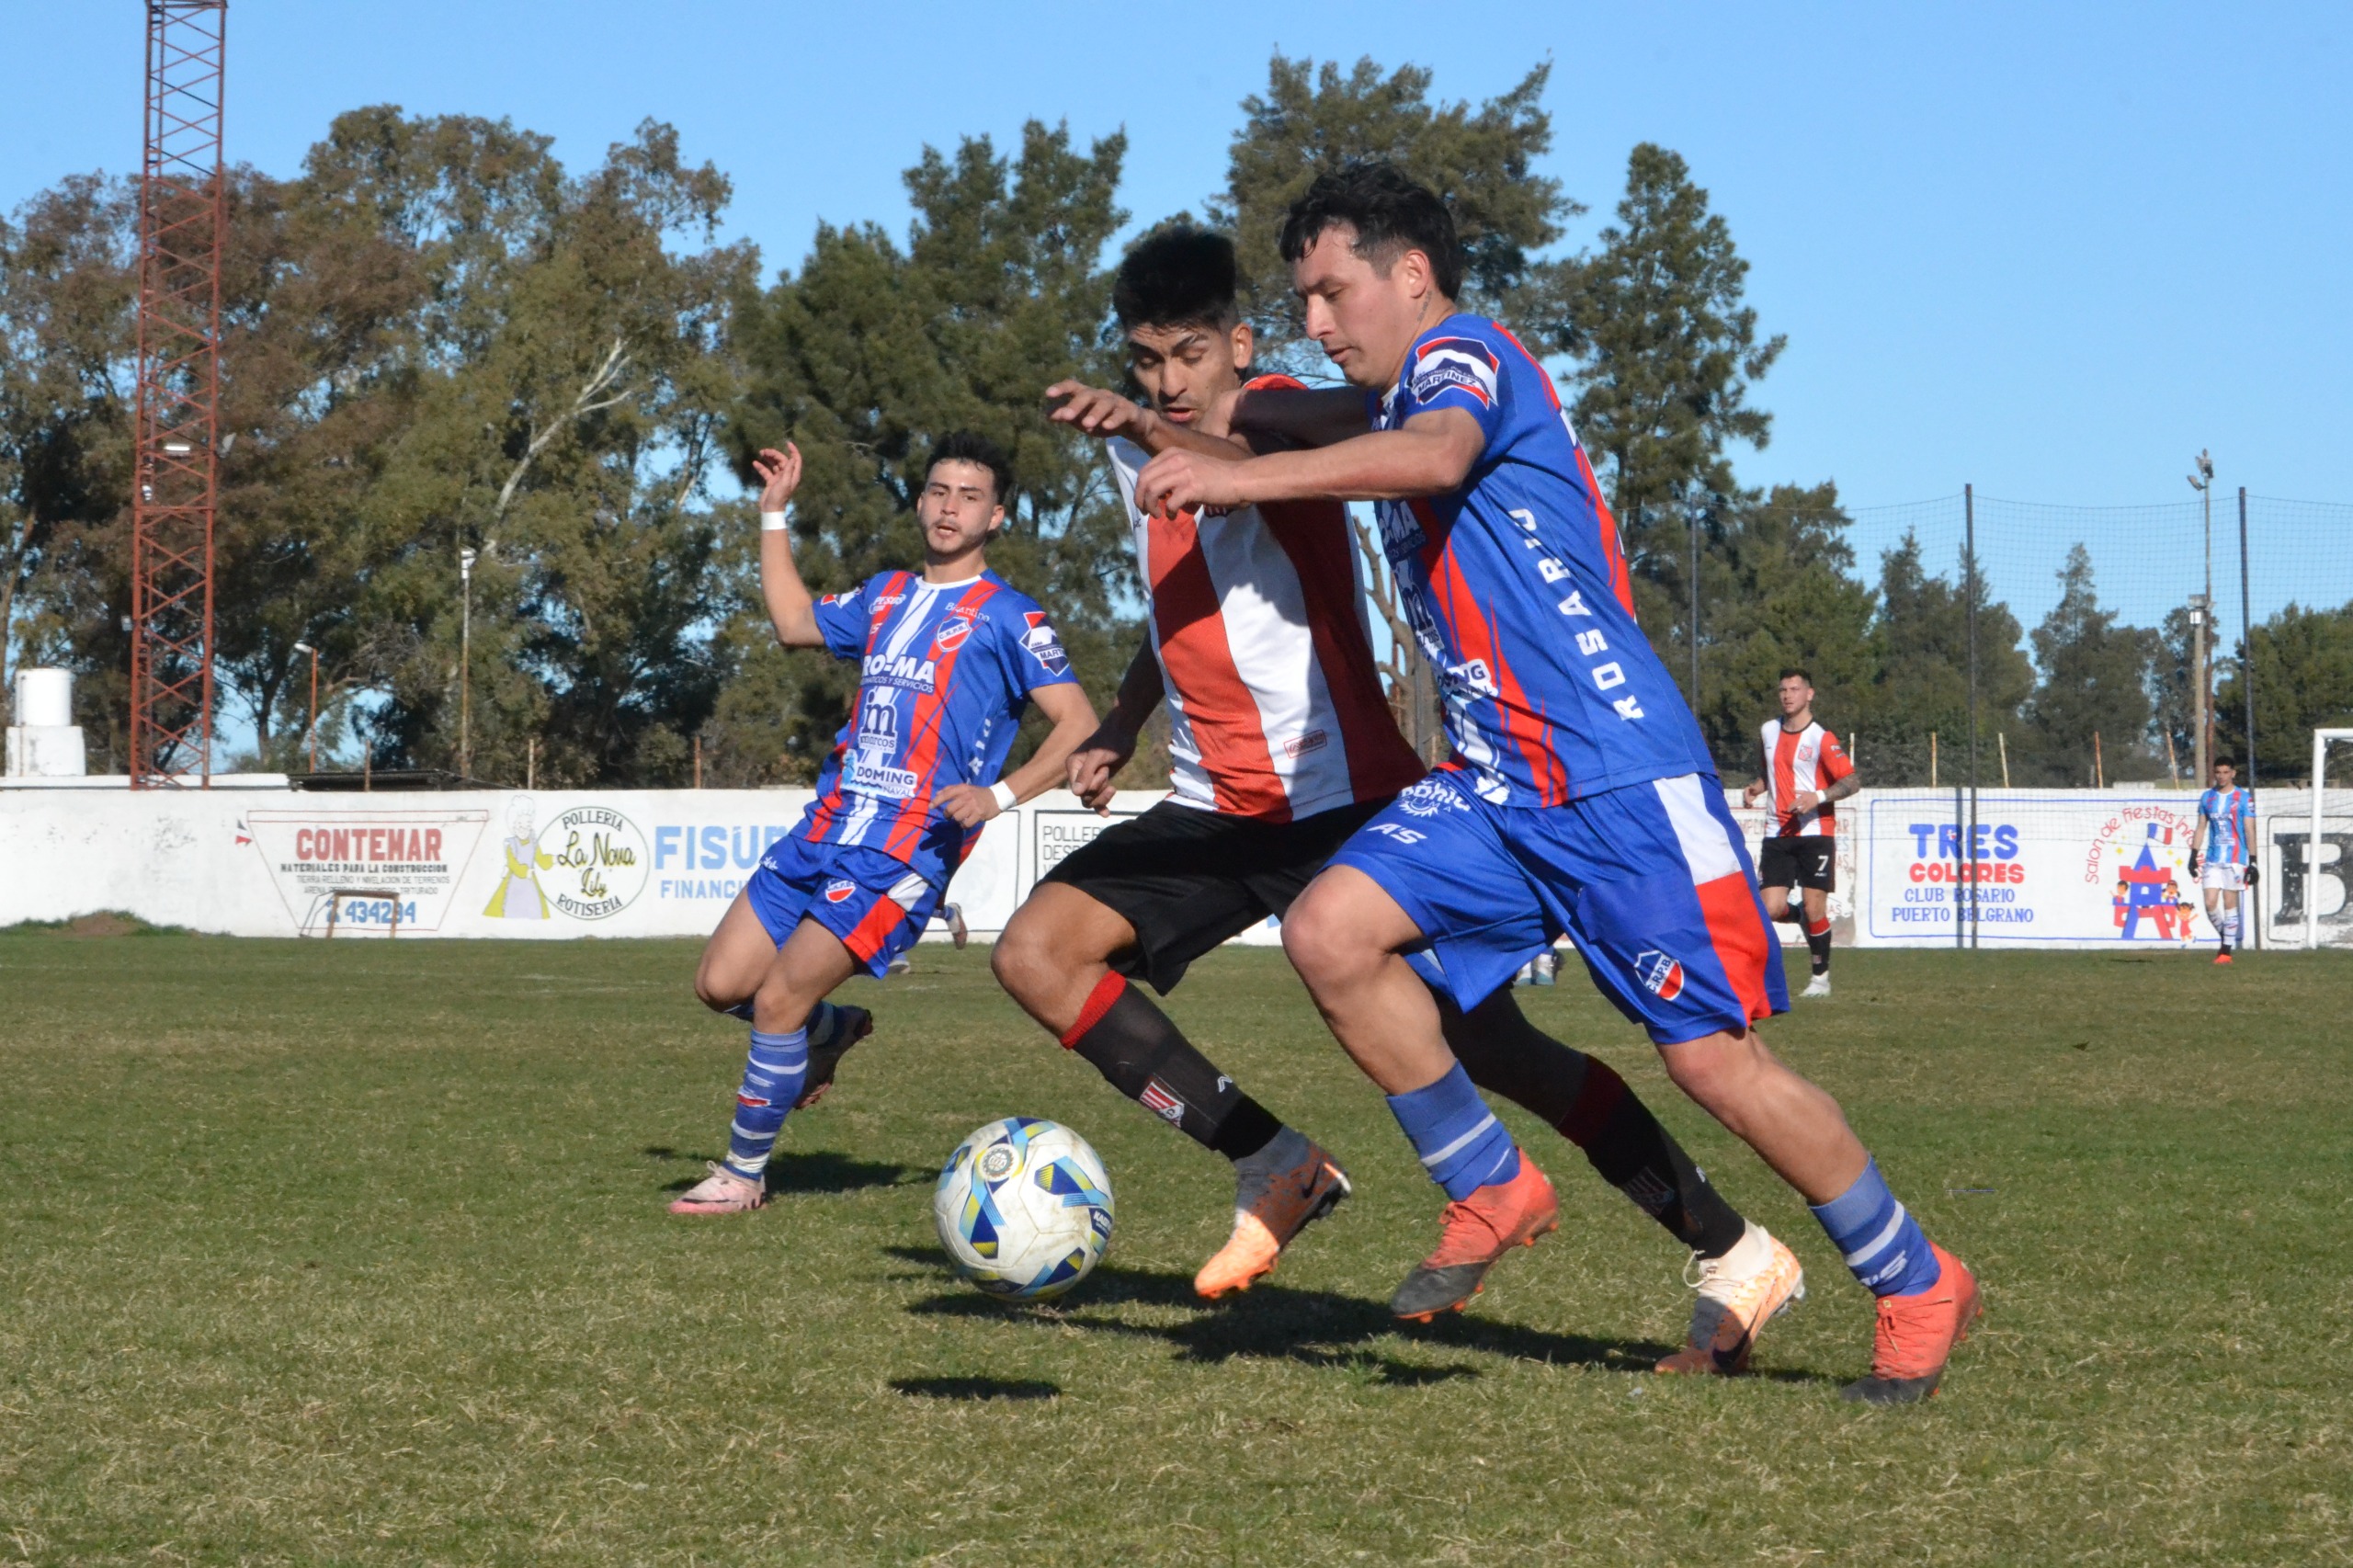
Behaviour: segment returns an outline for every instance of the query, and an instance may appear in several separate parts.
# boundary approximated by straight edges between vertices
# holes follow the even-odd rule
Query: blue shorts
[[[1762,906],[1745,845],[1714,778],[1694,774],[1623,787],[1552,808],[1513,808],[1483,802],[1458,776],[1441,769],[1409,789],[1356,834],[1330,860],[1370,876],[1423,931],[1434,963],[1415,966],[1467,1012],[1512,979],[1518,967],[1562,935],[1571,937],[1601,992],[1662,1046],[1745,1028],[1789,1006],[1779,948]]]
[[[768,935],[779,948],[804,918],[815,922],[836,936],[870,975],[882,977],[891,961],[916,941],[937,907],[942,892],[902,861],[868,847],[820,843],[791,835],[772,844],[743,890]]]

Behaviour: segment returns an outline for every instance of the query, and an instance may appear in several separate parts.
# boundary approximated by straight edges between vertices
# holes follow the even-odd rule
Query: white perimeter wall
[[[534,937],[705,936],[770,842],[790,829],[813,797],[808,790],[524,791],[353,794],[253,790],[50,789],[0,790],[0,925],[119,909],[158,924],[245,936],[324,935],[333,910],[336,936],[384,935],[396,914],[401,936]],[[2072,946],[2212,939],[2186,869],[2194,799],[2185,795],[1990,790],[1980,792],[1980,946]],[[1879,790],[1840,805],[1839,888],[1832,910],[1861,946],[1951,946],[1964,856],[1950,791]],[[998,931],[1039,875],[1108,824],[1057,791],[991,824],[949,890],[976,936]],[[2279,918],[2283,896],[2299,917],[2308,793],[2265,790],[2258,795],[2267,942],[2301,942],[2302,926]],[[2323,942],[2353,947],[2353,817],[2325,819],[2320,895]],[[2120,918],[2115,883],[2127,869],[2187,896],[2191,914],[2159,914],[2145,894]],[[1120,794],[1114,817],[1137,814],[1163,797],[1156,790]],[[1734,810],[1756,846],[1762,813]],[[1271,943],[1271,924],[1239,939]]]

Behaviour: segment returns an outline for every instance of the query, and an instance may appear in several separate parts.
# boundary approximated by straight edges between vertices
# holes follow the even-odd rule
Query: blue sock
[[[1879,1296],[1919,1294],[1936,1285],[1941,1271],[1919,1226],[1904,1207],[1894,1199],[1872,1160],[1850,1188],[1836,1199],[1812,1210],[1860,1284]]]
[[[761,1178],[783,1124],[804,1083],[808,1060],[805,1029],[770,1035],[755,1028],[732,1128],[726,1166],[735,1174],[755,1180]]]
[[[1433,1179],[1456,1201],[1466,1199],[1481,1187],[1513,1179],[1519,1173],[1519,1154],[1512,1138],[1481,1097],[1459,1062],[1442,1078],[1416,1091],[1388,1097],[1388,1104]]]

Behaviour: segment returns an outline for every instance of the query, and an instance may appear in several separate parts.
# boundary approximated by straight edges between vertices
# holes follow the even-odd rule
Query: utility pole
[[[460,722],[459,756],[460,781],[471,779],[470,679],[471,672],[470,642],[471,597],[471,574],[477,557],[476,550],[469,547],[460,550],[461,585]]]
[[[318,772],[317,741],[319,654],[316,649],[308,643],[297,642],[293,646],[293,651],[309,654],[310,660],[309,769],[314,775]]]
[[[2188,484],[2201,495],[2204,519],[2204,582],[2201,593],[2193,599],[2190,617],[2193,631],[2193,724],[2196,778],[2195,786],[2202,790],[2211,778],[2211,711],[2209,689],[2209,631],[2211,614],[2211,493],[2214,472],[2208,451],[2202,449],[2196,459],[2196,472],[2188,478]]]
[[[165,786],[193,769],[209,788],[213,688],[213,533],[218,485],[220,277],[225,227],[222,131],[226,0],[146,0],[144,138],[138,215],[136,397],[131,571],[130,782],[134,789]]]

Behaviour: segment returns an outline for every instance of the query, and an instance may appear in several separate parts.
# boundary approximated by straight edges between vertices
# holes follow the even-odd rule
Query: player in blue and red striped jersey
[[[2192,848],[2190,873],[2202,886],[2208,914],[2221,938],[2214,964],[2232,964],[2232,952],[2242,936],[2241,891],[2256,883],[2257,873],[2249,853],[2255,834],[2255,809],[2252,791],[2236,787],[2234,764],[2218,759],[2212,767],[2212,787],[2201,793],[2198,809],[2199,828]]]
[[[1803,1193],[1860,1282],[1880,1298],[1871,1373],[1846,1392],[1871,1403],[1903,1403],[1929,1394],[1978,1308],[1974,1281],[1897,1203],[1833,1099],[1775,1060],[1752,1026],[1788,1006],[1780,964],[1744,846],[1695,720],[1634,619],[1627,565],[1594,476],[1543,367],[1496,323],[1456,311],[1461,253],[1444,203],[1387,165],[1364,163],[1319,177],[1290,211],[1281,240],[1308,327],[1355,390],[1246,393],[1236,424],[1313,448],[1228,460],[1194,449],[1164,451],[1137,480],[1140,503],[1161,511],[1326,496],[1379,501],[1384,547],[1440,687],[1455,757],[1363,827],[1294,904],[1284,927],[1286,949],[1343,1046],[1383,1088],[1406,1135],[1449,1198],[1440,1245],[1402,1285],[1392,1310],[1415,1319],[1462,1305],[1496,1258],[1556,1223],[1550,1185],[1488,1110],[1442,1039],[1437,1006],[1405,955],[1428,952],[1460,1005],[1473,1006],[1559,934],[1571,935],[1603,994],[1651,1034],[1673,1079]],[[1795,1260],[1743,1259],[1758,1314],[1785,1302]]]
[[[986,439],[959,432],[936,445],[916,510],[926,556],[924,570],[885,572],[847,592],[813,600],[792,562],[785,510],[801,472],[798,449],[762,451],[761,587],[779,642],[861,662],[858,701],[818,778],[818,796],[792,834],[771,846],[706,947],[695,983],[707,1006],[750,1018],[752,1041],[724,1161],[670,1206],[680,1214],[739,1213],[762,1206],[765,1169],[788,1111],[824,1094],[841,1055],[871,1028],[864,1009],[831,1006],[825,996],[860,969],[878,977],[918,937],[985,822],[1062,780],[1070,753],[1095,730],[1096,717],[1041,608],[985,567],[984,546],[1004,523],[1012,478],[1005,456]],[[1034,700],[1054,726],[1029,762],[999,779],[1026,705]]]

